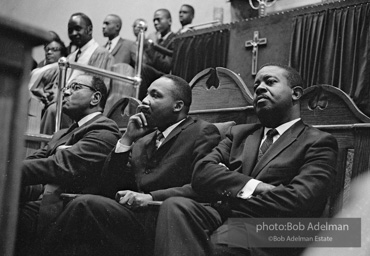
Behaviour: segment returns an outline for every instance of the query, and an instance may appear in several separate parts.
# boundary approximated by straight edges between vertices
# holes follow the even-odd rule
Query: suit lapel
[[[103,115],[99,114],[81,126],[78,127],[69,133],[68,134],[68,129],[66,129],[65,133],[62,135],[60,137],[57,141],[55,145],[53,147],[52,152],[54,152],[59,146],[64,145],[73,145],[75,142],[75,138],[78,133],[87,126],[99,119],[99,118]]]
[[[62,135],[61,134],[57,140],[56,138],[55,144],[51,146],[51,149],[50,154],[53,154],[58,147],[62,145],[66,144],[67,140],[69,140],[70,136],[68,136],[68,128],[66,129],[62,129],[64,130],[59,131]],[[56,133],[54,136],[58,136]]]
[[[250,176],[252,172],[254,166],[257,159],[258,151],[258,147],[255,145],[259,145],[262,139],[263,133],[263,127],[258,128],[260,129],[255,130],[252,134],[248,136],[245,142],[245,146],[242,155],[245,156],[243,162],[243,167],[244,165],[243,172],[244,174]]]
[[[120,48],[122,44],[122,40],[124,39],[120,38],[114,49],[113,49],[111,53],[113,56],[117,53]]]
[[[171,34],[164,40],[160,43],[158,44],[165,47],[166,47],[170,44],[175,35],[174,34],[172,31]]]
[[[263,168],[283,151],[291,144],[295,141],[304,128],[304,125],[302,121],[299,121],[296,123],[291,127],[281,136],[279,138],[268,150],[257,163],[252,172],[251,177],[255,177],[261,172]]]
[[[146,150],[147,159],[150,159],[152,156],[155,150],[155,139],[157,130],[155,130],[155,131],[148,135],[147,139],[148,140],[144,142],[144,147]]]
[[[173,138],[175,137],[185,129],[191,124],[195,122],[194,121],[191,117],[189,117],[181,123],[166,137],[161,146],[158,150],[159,150],[167,143]]]

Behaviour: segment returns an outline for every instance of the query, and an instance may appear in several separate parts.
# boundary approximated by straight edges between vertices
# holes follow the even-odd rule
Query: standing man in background
[[[154,14],[153,21],[155,28],[157,32],[148,36],[149,47],[145,50],[148,57],[147,65],[143,65],[142,74],[142,83],[140,87],[139,98],[141,100],[145,97],[147,89],[152,82],[160,77],[165,74],[169,74],[172,69],[172,55],[174,47],[173,41],[175,34],[171,30],[172,20],[170,12],[166,9],[158,9]]]
[[[135,20],[133,24],[133,32],[135,36],[137,42],[138,40],[138,36],[140,31],[140,27],[143,27],[144,28],[144,32],[146,32],[148,27],[147,21],[145,19],[139,18]]]
[[[182,28],[176,33],[179,34],[192,30],[191,25],[193,18],[194,20],[194,16],[195,12],[194,9],[191,5],[185,4],[181,6],[179,13],[179,20],[182,26]]]
[[[73,44],[77,46],[77,50],[71,54],[67,57],[69,62],[76,62],[82,64],[88,65],[103,69],[110,70],[110,68],[114,62],[113,56],[105,48],[100,46],[92,37],[93,27],[92,23],[89,17],[83,13],[76,13],[71,15],[68,24],[68,33],[69,37]],[[83,71],[74,70],[69,74],[66,75],[69,82],[79,74],[83,73]]]
[[[89,17],[83,13],[75,13],[71,15],[68,24],[68,35],[71,41],[71,43],[78,48],[67,57],[68,62],[75,62],[100,68],[107,70],[109,70],[114,62],[114,58],[109,52],[109,51],[99,45],[92,37],[93,26]],[[56,104],[52,103],[47,109],[42,117],[40,130],[48,131],[48,134],[52,134],[55,130]],[[67,74],[67,81],[71,81],[79,75],[84,74],[84,71],[73,69],[68,69]],[[72,122],[64,122],[67,126],[61,128],[66,128]],[[105,79],[105,85],[109,84],[107,79]]]
[[[105,47],[113,56],[115,60],[115,63],[125,63],[129,64],[134,68],[135,64],[136,49],[133,41],[121,38],[119,35],[122,26],[122,22],[120,17],[114,14],[109,14],[104,20],[103,25],[103,29],[102,29],[104,37],[108,37],[108,41],[105,46]]]

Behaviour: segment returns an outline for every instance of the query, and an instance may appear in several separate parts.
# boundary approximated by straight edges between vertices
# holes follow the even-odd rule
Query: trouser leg
[[[155,242],[155,256],[166,256],[187,255],[191,256],[202,255],[212,255],[212,245],[210,241],[209,236],[216,228],[222,224],[221,218],[217,211],[211,207],[201,205],[195,201],[187,198],[174,197],[166,200],[164,202],[160,208],[157,223]]]
[[[85,195],[77,198],[70,202],[51,228],[39,242],[40,247],[35,249],[35,255],[82,255],[100,255],[104,256],[127,255],[143,255],[146,243],[146,235],[144,227],[136,216],[137,214],[131,210],[111,199],[94,195]]]

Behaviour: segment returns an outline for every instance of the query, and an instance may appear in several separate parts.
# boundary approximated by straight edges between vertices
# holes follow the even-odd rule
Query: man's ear
[[[92,25],[89,25],[87,28],[88,34],[92,36],[92,32],[93,28]]]
[[[176,101],[174,108],[174,112],[179,112],[183,109],[184,105],[184,102],[181,100],[177,100],[179,101]]]
[[[96,106],[98,106],[101,100],[102,96],[101,92],[95,92],[92,96],[92,98],[90,102],[91,105],[95,107]]]
[[[303,93],[303,88],[300,86],[296,86],[292,88],[292,97],[293,101],[297,101],[298,100],[302,97]]]

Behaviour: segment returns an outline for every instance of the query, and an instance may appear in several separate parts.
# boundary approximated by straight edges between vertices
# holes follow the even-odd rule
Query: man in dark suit
[[[142,82],[140,87],[139,98],[140,99],[144,98],[147,89],[150,84],[164,74],[169,74],[172,69],[172,55],[174,47],[174,40],[175,34],[171,30],[171,26],[172,22],[171,13],[166,9],[158,9],[154,14],[153,20],[156,31],[157,32],[148,36],[148,46],[145,50],[147,57],[147,63],[143,65],[142,72]]]
[[[198,198],[191,187],[190,182],[196,162],[206,155],[218,142],[220,138],[219,132],[215,126],[199,119],[192,118],[187,115],[191,102],[191,88],[186,81],[178,77],[170,75],[165,75],[152,83],[148,90],[148,94],[139,107],[140,112],[131,117],[126,132],[118,142],[116,147],[107,159],[104,169],[103,179],[106,184],[104,193],[107,197],[93,195],[85,195],[77,198],[69,204],[57,220],[55,225],[45,237],[39,247],[44,251],[37,254],[39,255],[144,255],[152,251],[157,210],[156,206],[147,206],[153,201],[161,201],[173,196],[181,196],[193,198]],[[117,190],[116,201],[108,197],[114,197]]]
[[[103,35],[108,38],[108,42],[106,43],[105,47],[114,57],[116,63],[125,63],[129,64],[133,67],[135,67],[136,49],[135,45],[133,41],[121,38],[119,35],[122,25],[121,19],[118,15],[110,14],[104,19],[103,26]]]
[[[202,205],[191,199],[174,197],[167,200],[161,206],[157,224],[155,255],[213,255],[215,245],[220,256],[227,252],[221,252],[224,248],[220,245],[237,247],[240,255],[276,255],[288,255],[298,251],[248,247],[248,233],[238,241],[242,233],[237,225],[224,223],[227,218],[256,218],[321,217],[327,200],[327,192],[335,175],[337,143],[333,136],[304,124],[300,118],[300,100],[303,90],[301,77],[293,68],[277,64],[270,64],[262,67],[255,78],[254,107],[261,124],[239,125],[231,128],[222,142],[208,155],[197,163],[192,180],[192,187],[200,195],[207,196],[213,202],[222,201],[211,206]]]
[[[120,136],[119,130],[116,123],[102,115],[107,97],[107,90],[103,80],[98,77],[87,75],[79,75],[64,90],[64,95],[62,105],[63,111],[75,122],[70,128],[61,130],[55,134],[47,145],[30,156],[24,161],[21,169],[23,190],[21,196],[20,213],[18,227],[18,235],[19,249],[27,255],[26,243],[33,237],[36,231],[37,222],[41,201],[38,197],[42,191],[28,185],[47,184],[60,185],[60,192],[65,191],[71,193],[97,193],[100,186],[100,178],[105,159],[116,143]]]

